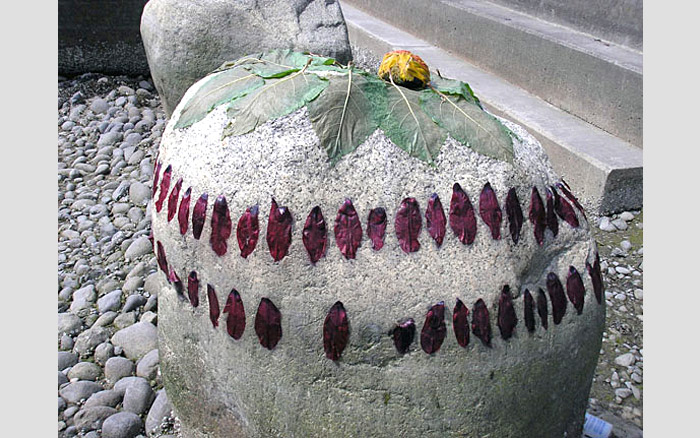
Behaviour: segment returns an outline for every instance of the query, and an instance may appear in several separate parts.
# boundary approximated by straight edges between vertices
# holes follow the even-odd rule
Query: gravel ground
[[[166,121],[158,96],[149,78],[86,74],[73,79],[59,78],[58,95],[58,437],[179,437],[178,424],[162,387],[157,348],[157,291],[153,286],[158,267],[149,241],[151,184],[154,159]],[[614,436],[626,438],[642,436],[643,344],[642,327],[643,279],[642,212],[626,212],[607,218],[590,218],[599,247],[606,283],[607,323],[592,392],[589,412],[612,423]]]

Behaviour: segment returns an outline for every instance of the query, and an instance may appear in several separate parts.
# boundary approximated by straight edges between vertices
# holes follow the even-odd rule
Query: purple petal
[[[211,223],[212,229],[210,237],[210,244],[215,253],[219,256],[223,256],[227,251],[227,240],[230,236],[232,231],[232,224],[226,199],[224,195],[219,195],[215,201],[212,214]]]
[[[257,337],[258,336],[260,344],[264,347],[270,350],[274,349],[282,336],[281,319],[282,315],[272,301],[267,298],[262,298],[257,310],[254,326]]]
[[[323,338],[324,350],[327,358],[336,361],[341,357],[343,351],[347,345],[349,338],[349,325],[346,312],[341,301],[337,301],[331,308],[328,313],[323,324]]]
[[[346,199],[338,211],[335,221],[334,232],[336,244],[346,259],[355,259],[357,248],[361,245],[362,231],[360,221],[357,213],[350,199]]]
[[[593,287],[595,296],[598,304],[602,304],[602,296],[604,291],[603,278],[602,280],[601,268],[599,259],[599,255],[596,251],[595,256],[594,264],[592,266],[587,259],[586,263],[586,267],[592,282]]]
[[[203,193],[195,204],[193,211],[192,218],[192,224],[193,236],[195,239],[199,239],[203,230],[204,225],[206,216],[206,212],[208,200],[208,193]]]
[[[154,171],[154,178],[152,188],[152,197],[155,198],[155,195],[158,189],[158,185],[161,167],[162,167],[162,162],[158,161],[157,162]]]
[[[535,303],[533,298],[529,290],[525,288],[524,295],[524,319],[526,327],[529,332],[534,332],[535,328],[535,314],[534,316],[535,308]]]
[[[444,302],[439,302],[431,307],[427,314],[421,334],[421,346],[424,351],[429,354],[433,354],[439,350],[446,336],[446,325],[444,319]]]
[[[410,344],[414,341],[416,329],[414,320],[412,318],[408,318],[407,320],[395,326],[391,333],[395,347],[400,354],[406,354],[409,350]]]
[[[191,271],[188,277],[188,295],[190,303],[194,307],[198,307],[199,303],[199,280],[196,271]]]
[[[514,243],[517,244],[519,240],[521,230],[524,220],[523,214],[515,188],[511,188],[508,193],[505,204],[506,213],[509,223],[509,231]]]
[[[169,281],[173,286],[179,299],[181,300],[185,300],[184,293],[184,287],[182,282],[177,274],[171,266],[168,277]]]
[[[372,243],[372,249],[378,251],[383,247],[387,221],[386,211],[382,207],[378,207],[371,210],[368,216],[367,234]]]
[[[538,288],[537,305],[537,310],[541,320],[542,327],[546,330],[548,327],[548,311],[547,298],[545,292],[540,288]]]
[[[291,231],[293,219],[289,210],[285,207],[279,207],[273,197],[271,204],[270,215],[269,215],[266,239],[270,253],[274,261],[280,261],[287,255],[291,242],[292,235]]]
[[[242,257],[245,258],[253,252],[257,243],[259,235],[258,205],[247,208],[245,212],[239,219],[237,227],[237,238]]]
[[[418,240],[418,236],[421,230],[422,222],[418,204],[415,198],[405,198],[402,202],[396,214],[395,221],[395,231],[401,248],[404,252],[408,253],[417,251],[420,247]]]
[[[462,244],[470,244],[474,241],[476,233],[476,219],[474,210],[468,196],[457,182],[453,187],[453,192],[450,205],[449,218],[449,223],[451,228]]]
[[[579,315],[581,314],[584,306],[585,288],[581,276],[574,266],[570,266],[567,278],[567,295]]]
[[[453,312],[453,328],[458,344],[462,347],[466,347],[469,342],[469,335],[470,331],[468,319],[469,310],[458,297]]]
[[[485,346],[491,347],[491,328],[488,309],[482,299],[480,298],[475,303],[473,307],[472,328],[472,333],[482,341]]]
[[[158,266],[162,270],[164,274],[168,277],[169,273],[168,265],[165,251],[163,246],[161,242],[157,240],[156,244],[157,248],[157,254],[156,252]]]
[[[158,213],[162,210],[163,204],[167,196],[170,185],[172,170],[172,166],[168,165],[163,173],[162,178],[160,185],[160,191],[159,196],[155,203],[156,209]]]
[[[246,322],[245,317],[245,312],[241,297],[235,289],[232,289],[227,298],[223,312],[227,314],[226,323],[227,321],[227,332],[235,341],[241,338],[245,329]]]
[[[533,225],[535,238],[539,245],[543,245],[544,241],[544,233],[547,225],[546,220],[546,213],[544,204],[537,188],[533,187],[531,195],[531,201],[529,215],[530,220]]]
[[[559,324],[566,312],[567,303],[567,299],[564,292],[563,287],[558,277],[555,273],[551,272],[547,275],[546,284],[552,305],[552,314],[554,323]]]
[[[311,262],[314,264],[325,255],[327,245],[328,235],[325,219],[319,206],[315,206],[308,215],[302,233],[302,241],[309,255]]]
[[[554,198],[554,208],[558,216],[568,223],[571,227],[576,228],[580,225],[574,209],[568,201],[560,196],[554,187],[551,188]]]
[[[209,313],[210,319],[214,328],[218,327],[218,321],[220,313],[219,304],[217,296],[214,287],[210,284],[207,285],[207,290],[209,305]]]
[[[499,305],[497,322],[501,335],[504,340],[510,339],[517,324],[517,318],[512,299],[512,295],[508,285],[504,285],[499,300]]]
[[[570,190],[570,189],[564,180],[562,178],[562,183],[557,183],[557,188],[559,188],[564,194],[576,207],[583,215],[585,219],[587,219],[584,208]]]
[[[181,235],[185,235],[187,231],[189,224],[188,217],[189,219],[189,213],[191,198],[191,192],[192,188],[188,187],[180,203],[178,213],[178,217],[179,227]]]
[[[425,213],[426,223],[426,227],[430,236],[435,240],[438,248],[442,245],[446,232],[446,226],[447,220],[439,196],[434,192],[429,199],[427,208]]]
[[[182,178],[179,178],[176,183],[171,192],[168,199],[168,208],[167,219],[169,223],[174,217],[177,211],[177,207],[179,198],[179,195],[183,182]]]
[[[554,200],[552,192],[547,188],[545,188],[546,192],[546,220],[547,226],[552,232],[555,238],[558,234],[559,227],[558,226],[558,220],[557,216],[555,212],[554,204]]]
[[[497,197],[489,182],[487,182],[482,190],[479,200],[479,210],[481,218],[487,225],[490,228],[493,239],[498,240],[501,238],[500,231],[502,219],[502,212],[499,205]]]

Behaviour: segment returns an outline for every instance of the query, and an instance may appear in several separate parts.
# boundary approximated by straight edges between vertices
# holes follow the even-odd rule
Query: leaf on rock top
[[[252,131],[269,120],[284,116],[304,106],[318,96],[328,85],[328,81],[314,74],[308,74],[301,70],[279,79],[267,79],[264,85],[254,90],[247,95],[231,102],[227,110],[228,116],[233,119],[224,130],[224,136],[245,134]]]
[[[414,319],[409,318],[405,321],[396,325],[389,335],[392,336],[395,347],[400,354],[406,354],[409,350],[410,345],[414,340],[416,331]]]
[[[574,266],[570,265],[566,283],[567,295],[579,315],[581,314],[584,306],[585,288],[580,274]]]
[[[524,294],[524,319],[526,327],[529,332],[534,332],[535,328],[535,318],[534,314],[535,310],[535,303],[534,299],[528,289],[525,289]]]
[[[324,350],[327,358],[336,361],[341,357],[343,351],[348,344],[350,332],[347,314],[342,302],[338,301],[330,308],[323,325],[323,340]]]
[[[328,236],[326,223],[321,210],[319,206],[315,206],[311,211],[306,220],[302,233],[302,241],[309,255],[310,259],[313,265],[324,256],[326,251]]]
[[[497,322],[502,338],[506,340],[513,336],[512,335],[518,320],[514,309],[511,292],[508,285],[504,285],[499,299]]]
[[[253,252],[257,243],[259,236],[259,223],[258,214],[259,210],[257,205],[247,208],[243,215],[239,219],[237,227],[237,238],[240,250],[241,257],[245,258]]]
[[[545,330],[548,328],[548,309],[547,298],[542,288],[539,288],[536,303],[537,301],[537,312],[540,317],[542,326]]]
[[[271,255],[275,261],[281,261],[288,253],[289,248],[291,244],[292,233],[291,231],[293,220],[291,213],[287,207],[279,207],[273,197],[271,204],[270,215],[269,213],[266,239],[269,249]]]
[[[309,116],[313,127],[320,140],[321,146],[325,149],[332,164],[336,163],[342,156],[352,152],[372,134],[378,127],[374,120],[368,116],[371,110],[371,104],[363,89],[368,80],[365,76],[358,74],[352,69],[348,69],[346,74],[339,76],[330,76],[327,89],[323,93],[323,98],[315,99],[308,104]]]
[[[439,196],[434,192],[429,199],[427,208],[425,213],[426,225],[429,234],[435,241],[438,248],[442,245],[445,236],[447,220]]]
[[[552,307],[552,314],[554,323],[559,324],[566,312],[567,300],[563,287],[558,277],[555,273],[551,272],[547,276],[546,281],[546,285],[549,294]]]
[[[362,229],[358,215],[350,199],[346,199],[338,211],[334,225],[334,233],[337,246],[346,259],[355,259],[357,248],[361,245],[362,233]]]
[[[453,185],[453,192],[450,205],[449,214],[449,222],[450,226],[460,241],[464,244],[473,244],[477,230],[475,212],[468,196],[457,182]]]
[[[426,90],[420,93],[420,106],[431,119],[438,125],[448,131],[453,138],[466,145],[476,152],[505,162],[512,163],[514,154],[512,140],[508,130],[493,116],[484,111],[479,105],[464,98],[460,95],[450,95],[430,90]]]
[[[232,68],[219,72],[213,73],[208,77],[207,81],[185,105],[175,125],[175,129],[187,127],[202,119],[217,106],[242,97],[266,83],[263,78],[243,68]]]
[[[480,193],[479,206],[480,216],[490,229],[493,239],[498,240],[501,238],[500,231],[502,219],[502,212],[499,205],[497,197],[489,182],[487,182]]]
[[[209,304],[209,312],[210,320],[214,328],[218,327],[218,321],[220,314],[220,309],[218,299],[214,288],[211,284],[207,284],[207,293]]]
[[[444,302],[441,301],[430,308],[427,314],[421,333],[420,343],[423,350],[428,354],[436,353],[440,348],[446,336],[446,325],[444,319],[444,315],[445,311],[444,306]]]
[[[453,327],[456,338],[459,345],[464,348],[469,344],[469,333],[470,332],[468,318],[469,310],[458,297],[453,312]]]
[[[236,62],[234,66],[244,66],[245,69],[263,78],[280,78],[300,70],[307,66],[312,66],[316,67],[325,66],[329,66],[335,63],[335,59],[326,57],[293,51],[289,49],[282,49],[280,50],[275,50],[253,57],[244,58]]]
[[[421,245],[418,240],[422,224],[422,220],[417,200],[411,197],[403,200],[395,216],[395,230],[401,249],[406,253],[417,252]]]
[[[508,193],[506,198],[505,205],[506,212],[509,222],[509,230],[514,243],[517,244],[519,240],[521,230],[524,220],[523,214],[515,188],[511,188]]]
[[[382,207],[378,207],[371,210],[368,216],[367,234],[372,243],[373,250],[379,250],[383,247],[387,221],[386,211]]]
[[[438,76],[432,76],[431,86],[438,91],[445,94],[461,96],[462,97],[469,102],[479,105],[481,108],[481,103],[474,93],[469,84],[458,80],[445,78]]]
[[[380,118],[379,126],[394,144],[405,151],[411,156],[418,158],[432,164],[439,153],[440,149],[446,138],[447,132],[438,126],[421,108],[421,97],[423,93],[434,93],[430,90],[416,91],[401,87],[392,83],[385,89],[385,101],[374,108],[376,116]]]
[[[491,348],[491,328],[488,309],[483,299],[479,298],[475,303],[473,307],[473,314],[471,326],[472,326],[472,333],[481,340],[484,345]]]
[[[246,323],[244,306],[242,300],[238,292],[234,287],[229,294],[223,310],[227,315],[226,321],[228,334],[235,340],[237,340],[241,338],[245,329]]]
[[[269,298],[263,297],[260,302],[257,311],[254,322],[255,331],[261,345],[270,350],[274,349],[282,336],[281,317],[281,313],[275,305]]]

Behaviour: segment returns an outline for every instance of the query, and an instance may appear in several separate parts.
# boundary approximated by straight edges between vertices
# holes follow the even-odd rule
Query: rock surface
[[[203,2],[194,2],[187,0],[151,0],[145,6],[141,20],[141,34],[151,73],[166,113],[170,115],[185,92],[191,85],[227,61],[234,60],[242,56],[273,49],[294,49],[333,57],[346,64],[352,57],[345,23],[339,4],[336,0],[299,0],[292,2],[281,0],[273,0],[264,2],[219,0]]]

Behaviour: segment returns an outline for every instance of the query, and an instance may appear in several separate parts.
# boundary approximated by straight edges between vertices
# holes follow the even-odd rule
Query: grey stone
[[[232,2],[228,0],[216,0],[200,3],[183,0],[151,0],[145,5],[141,20],[141,33],[153,81],[160,96],[166,114],[170,115],[185,92],[191,85],[227,61],[234,60],[242,56],[272,49],[293,49],[331,56],[346,64],[352,57],[345,24],[339,4],[334,0],[305,0],[294,2],[272,0],[264,3],[256,2]]]
[[[122,286],[122,289],[125,293],[132,294],[139,288],[143,286],[143,278],[139,277],[131,277],[126,279],[126,280]]]
[[[137,309],[143,305],[147,302],[147,298],[138,294],[134,294],[127,297],[125,304],[122,310],[124,313],[133,311]]]
[[[113,323],[114,319],[117,317],[118,313],[114,311],[106,311],[106,312],[99,316],[98,318],[93,325],[93,327],[99,326],[100,327],[104,327],[108,326]]]
[[[144,378],[140,377],[132,376],[127,376],[129,377],[124,377],[115,383],[113,387],[113,390],[119,393],[123,397],[125,394],[127,389],[132,386],[144,385],[148,385],[148,382]]]
[[[85,408],[95,406],[105,406],[112,407],[116,408],[118,404],[122,401],[122,395],[117,392],[113,390],[102,390],[91,395],[87,400],[83,406]]]
[[[632,366],[636,361],[634,354],[630,353],[625,353],[615,358],[615,363],[618,365],[625,367]]]
[[[61,385],[68,383],[69,381],[67,377],[62,371],[58,371],[58,386],[60,389]]]
[[[133,312],[122,313],[118,315],[115,319],[113,324],[115,328],[119,330],[123,329],[132,325],[136,322],[136,311],[131,311]]]
[[[134,438],[139,435],[143,428],[143,423],[141,419],[137,414],[130,412],[120,412],[111,416],[104,421],[102,425],[102,438]]]
[[[109,339],[110,333],[105,327],[91,327],[80,334],[76,339],[73,351],[83,357],[91,355],[94,351],[95,347]]]
[[[68,373],[68,378],[72,380],[74,379],[83,380],[95,381],[99,378],[102,373],[102,369],[97,365],[91,362],[79,362],[72,367]]]
[[[69,403],[77,403],[81,400],[85,400],[93,394],[99,391],[103,390],[102,386],[98,383],[90,381],[78,381],[70,383],[61,389],[59,391],[59,395]]]
[[[95,406],[81,409],[74,417],[74,424],[79,431],[87,431],[100,429],[104,421],[109,417],[117,413],[117,409],[106,406]]]
[[[91,102],[90,108],[94,113],[99,114],[106,113],[109,108],[109,105],[104,99],[100,98],[95,98],[92,103]]]
[[[603,216],[600,221],[599,228],[604,231],[613,232],[611,231],[616,231],[617,229],[613,223],[611,221],[609,217]]]
[[[627,222],[628,222],[634,219],[634,215],[630,212],[626,212],[628,211],[621,213],[619,216],[619,218]]]
[[[129,189],[129,198],[131,202],[135,205],[142,206],[147,204],[151,197],[151,190],[142,183],[138,181],[131,182]]]
[[[619,388],[615,390],[615,394],[616,396],[622,398],[620,399],[624,399],[632,395],[632,390],[629,390],[631,389],[624,387],[626,388]]]
[[[171,417],[173,412],[173,407],[169,400],[165,390],[159,390],[146,418],[145,425],[147,437],[160,436],[160,426],[164,420]]]
[[[140,321],[146,321],[152,324],[157,325],[157,315],[155,312],[148,310],[150,311],[145,311],[141,316]]]
[[[612,221],[612,225],[613,225],[619,230],[626,230],[628,227],[627,222],[619,218]]]
[[[77,406],[70,406],[65,409],[65,410],[62,415],[63,419],[67,421],[71,419],[79,410],[80,408]]]
[[[107,342],[103,342],[96,347],[94,351],[94,358],[95,362],[103,366],[105,365],[108,359],[114,356],[114,347],[111,343]]]
[[[61,336],[60,343],[60,349],[63,350],[72,350],[72,349],[74,345],[74,341],[69,335],[65,334]]]
[[[233,342],[223,330],[213,331],[207,315],[207,294],[202,294],[202,309],[190,312],[161,274],[158,317],[160,363],[166,389],[184,428],[208,423],[207,437],[255,434],[260,426],[270,435],[324,436],[351,430],[362,436],[445,436],[450,434],[512,436],[580,436],[602,339],[606,307],[587,299],[582,313],[568,312],[559,328],[528,337],[520,324],[511,339],[504,341],[495,329],[497,305],[504,284],[508,284],[518,298],[525,287],[533,289],[544,284],[550,271],[565,279],[570,265],[583,270],[596,252],[596,244],[582,215],[580,228],[560,227],[557,238],[548,233],[544,245],[538,245],[527,222],[517,245],[513,245],[505,221],[501,225],[502,239],[495,240],[481,219],[473,244],[466,246],[449,230],[439,251],[427,232],[418,234],[419,250],[407,255],[398,244],[393,215],[406,197],[416,197],[422,210],[432,193],[437,193],[446,205],[457,181],[475,201],[488,181],[500,200],[514,186],[525,211],[533,185],[541,190],[559,182],[541,145],[523,128],[499,118],[515,135],[513,165],[485,157],[451,138],[445,140],[433,166],[409,156],[378,130],[354,151],[331,166],[305,108],[264,124],[246,135],[222,137],[229,120],[223,107],[215,108],[206,118],[183,130],[175,130],[183,105],[174,110],[160,144],[159,159],[172,165],[174,179],[181,178],[206,193],[227,193],[235,182],[236,194],[227,199],[229,211],[243,211],[257,202],[263,210],[269,207],[270,194],[293,213],[293,237],[289,252],[281,262],[274,262],[267,251],[256,250],[248,257],[214,257],[203,242],[185,241],[163,212],[152,212],[152,235],[163,244],[170,264],[177,270],[196,266],[200,278],[213,285],[233,284],[253,307],[267,297],[282,311],[282,340],[271,352],[263,352],[255,335]],[[432,356],[424,354],[418,338],[407,355],[400,356],[388,335],[400,319],[411,316],[420,328],[430,307],[443,300],[447,309],[447,325],[457,296],[470,307],[480,298],[488,305],[495,334],[490,349],[474,338],[466,351],[458,345],[450,329],[440,350]],[[384,205],[390,220],[383,249],[375,252],[365,237],[352,260],[347,260],[333,244],[315,267],[311,264],[301,238],[306,212],[316,204],[332,218],[345,198],[351,199],[364,225],[369,209]],[[336,364],[326,358],[321,337],[322,322],[336,300],[345,305],[351,326],[349,342]],[[479,416],[458,416],[465,406],[479,406]],[[483,416],[503,418],[503,422],[484,429]],[[220,304],[225,303],[229,290],[225,287],[215,290]],[[183,101],[197,97],[201,83],[190,88]],[[518,319],[522,313],[522,298],[513,302]],[[255,309],[246,311],[248,328],[253,324]],[[553,402],[543,407],[541,396]],[[381,432],[374,426],[381,416]],[[578,354],[570,354],[573,344]]]
[[[125,252],[124,256],[126,260],[133,260],[140,257],[144,255],[153,253],[153,248],[151,243],[147,236],[141,236],[133,241],[129,246]]]
[[[64,351],[58,351],[58,371],[61,371],[76,364],[78,361],[78,356],[76,353]]]
[[[158,339],[157,336],[157,329],[154,325],[147,322],[139,322],[116,332],[111,339],[112,344],[122,347],[127,358],[137,360],[153,349],[157,348]]]
[[[154,392],[146,380],[139,380],[128,386],[125,390],[122,406],[123,410],[135,413],[135,414],[140,415],[147,412],[155,397]]]
[[[97,144],[98,147],[105,146],[111,146],[122,139],[122,134],[114,131],[110,131],[100,135]]]
[[[59,413],[66,408],[67,405],[65,400],[63,398],[59,397],[58,398],[58,411]]]
[[[73,300],[70,307],[70,311],[76,313],[80,311],[89,307],[95,301],[96,297],[95,290],[93,285],[89,285],[77,290],[73,294]]]
[[[98,311],[103,314],[109,311],[118,311],[121,305],[122,290],[117,289],[105,295],[97,300]]]
[[[157,296],[161,287],[160,282],[160,278],[163,274],[159,272],[153,272],[147,276],[144,285],[144,290],[152,296]]]
[[[134,370],[134,363],[129,359],[122,357],[111,357],[106,362],[104,371],[106,380],[111,383],[114,384],[124,377],[132,375]]]
[[[157,295],[151,295],[148,299],[147,303],[145,304],[143,309],[145,313],[144,314],[144,315],[149,312],[157,310]],[[150,321],[154,324],[156,323],[152,321]]]
[[[158,350],[154,349],[148,353],[140,359],[136,366],[136,375],[144,378],[150,381],[155,379],[157,375],[158,368],[159,362],[159,357]]]
[[[73,335],[78,334],[82,326],[82,322],[78,316],[72,313],[58,313],[58,335],[66,334]]]

